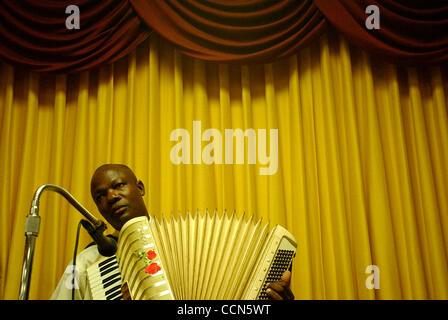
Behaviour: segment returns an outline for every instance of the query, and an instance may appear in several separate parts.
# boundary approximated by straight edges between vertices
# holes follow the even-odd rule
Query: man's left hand
[[[267,287],[266,293],[271,299],[278,300],[294,300],[294,295],[290,289],[291,272],[289,271],[285,271],[282,276],[280,281],[269,283],[265,286]]]

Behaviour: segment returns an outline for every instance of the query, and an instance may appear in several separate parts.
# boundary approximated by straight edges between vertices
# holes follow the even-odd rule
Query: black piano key
[[[118,265],[116,261],[113,261],[109,263],[104,265],[101,267],[99,269],[100,273],[103,270],[105,270],[113,266],[119,267],[118,266]]]
[[[111,285],[120,281],[121,279],[119,274],[116,274],[115,277],[110,280],[106,282],[103,282],[103,288],[106,289]]]
[[[117,267],[115,266],[113,266],[105,270],[101,271],[100,272],[101,277],[103,277],[113,271],[117,269]]]
[[[120,290],[121,293],[121,284],[118,285],[106,291],[105,294],[106,296],[116,291],[116,290]]]
[[[118,277],[120,277],[120,273],[118,272],[114,274],[103,279],[102,280],[103,286],[106,282],[110,282],[109,281]]]
[[[109,300],[118,300],[122,298],[121,291],[121,289],[108,296],[106,296],[106,299]]]
[[[112,261],[116,261],[116,256],[113,256],[103,261],[98,264],[98,265],[100,269],[103,265],[107,264]]]

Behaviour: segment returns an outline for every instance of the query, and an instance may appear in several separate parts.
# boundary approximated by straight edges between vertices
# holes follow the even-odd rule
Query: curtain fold
[[[379,0],[375,1],[363,0],[359,1],[345,0],[328,1],[324,0],[314,0],[314,4],[322,13],[328,22],[344,35],[352,44],[364,49],[369,54],[399,65],[414,66],[446,63],[448,59],[448,13],[448,5],[446,1],[438,0],[424,3],[417,0]],[[367,8],[372,5],[376,6],[378,10],[379,29],[367,29],[366,21],[373,11],[366,12]]]
[[[40,72],[77,72],[93,68],[103,64],[111,63],[128,54],[149,35],[150,31],[138,17],[128,1],[117,0],[109,1],[86,0],[74,1],[44,1],[26,0],[22,1],[7,0],[0,2],[0,57],[11,64]],[[66,20],[70,14],[65,12],[68,5],[77,5],[80,12],[80,29],[67,29]]]
[[[182,53],[192,57],[208,61],[247,63],[264,63],[288,56],[317,38],[325,28],[325,21],[322,15],[311,0],[292,1],[288,0],[274,1],[234,1],[230,3],[226,1],[213,1],[209,2],[197,1],[146,1],[130,0],[134,8],[144,22],[156,32],[177,46]]]
[[[436,67],[420,70],[386,64],[349,45],[344,38],[330,32],[289,58],[262,66],[215,64],[184,56],[163,38],[154,35],[126,57],[108,66],[78,74],[54,76],[23,71],[4,64],[0,66],[0,299],[17,299],[24,248],[24,223],[34,191],[42,184],[53,183],[66,188],[89,210],[99,217],[89,191],[90,176],[98,165],[108,162],[119,162],[128,164],[146,185],[145,201],[151,214],[168,217],[172,213],[210,209],[244,212],[283,225],[296,236],[298,249],[293,268],[292,288],[297,299],[448,299],[448,182],[446,174],[448,160],[447,69]],[[247,156],[242,164],[173,164],[169,155],[176,142],[169,139],[173,129],[186,128],[192,139],[193,121],[201,121],[202,132],[213,127],[224,135],[225,129],[278,129],[278,169],[274,175],[260,175],[261,163],[249,164]],[[77,225],[81,216],[58,195],[47,193],[41,199],[41,231],[37,240],[30,294],[30,299],[48,299],[72,257]],[[366,267],[376,265],[380,271],[380,289],[368,289]],[[91,240],[86,232],[81,232],[80,250]],[[203,140],[202,150],[209,144]]]

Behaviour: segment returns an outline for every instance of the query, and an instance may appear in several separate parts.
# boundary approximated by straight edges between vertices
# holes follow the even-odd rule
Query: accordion
[[[253,218],[236,217],[235,213],[218,215],[216,210],[214,214],[188,214],[170,218],[140,217],[129,220],[120,231],[116,256],[122,280],[127,283],[132,300],[167,300],[171,299],[188,300],[261,300],[269,298],[264,290],[267,283],[280,280],[283,272],[289,269],[296,252],[296,240],[285,228],[278,225],[269,230],[269,224]]]

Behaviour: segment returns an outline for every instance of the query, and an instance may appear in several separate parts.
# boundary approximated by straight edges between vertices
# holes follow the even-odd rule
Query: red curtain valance
[[[292,1],[288,0],[249,0],[231,1],[227,0],[193,1],[172,0],[168,1],[152,1],[130,0],[133,6],[144,22],[156,32],[173,43],[185,54],[200,59],[210,61],[248,63],[267,62],[287,56],[317,37],[325,29],[325,19],[311,0]]]
[[[129,53],[153,31],[170,41],[184,54],[207,61],[245,63],[264,63],[288,56],[314,39],[331,24],[353,44],[363,48],[369,53],[397,64],[416,65],[448,62],[448,2],[444,0],[421,1],[417,0],[211,0],[75,0],[60,1],[40,0],[3,0],[0,4],[0,58],[10,63],[41,72],[72,72],[84,70],[115,61]],[[366,7],[373,4],[380,8],[380,30],[369,30],[365,27]],[[77,5],[80,10],[80,29],[66,29],[65,22],[67,16],[64,9],[69,5]]]
[[[428,1],[414,0],[314,0],[315,4],[324,15],[329,22],[353,44],[364,49],[371,55],[387,60],[396,64],[405,65],[440,64],[448,62],[448,0],[432,0]],[[369,30],[365,25],[367,15],[366,8],[370,5],[376,5],[380,13],[380,29]]]
[[[42,72],[63,72],[87,70],[102,64],[115,61],[129,53],[148,36],[149,30],[145,24],[138,16],[129,2],[120,0],[71,0],[67,1],[37,0],[1,0],[0,5],[0,57],[12,64],[26,67],[32,70]],[[66,20],[69,14],[64,13],[68,5],[78,5],[80,13],[80,29],[66,29]]]

